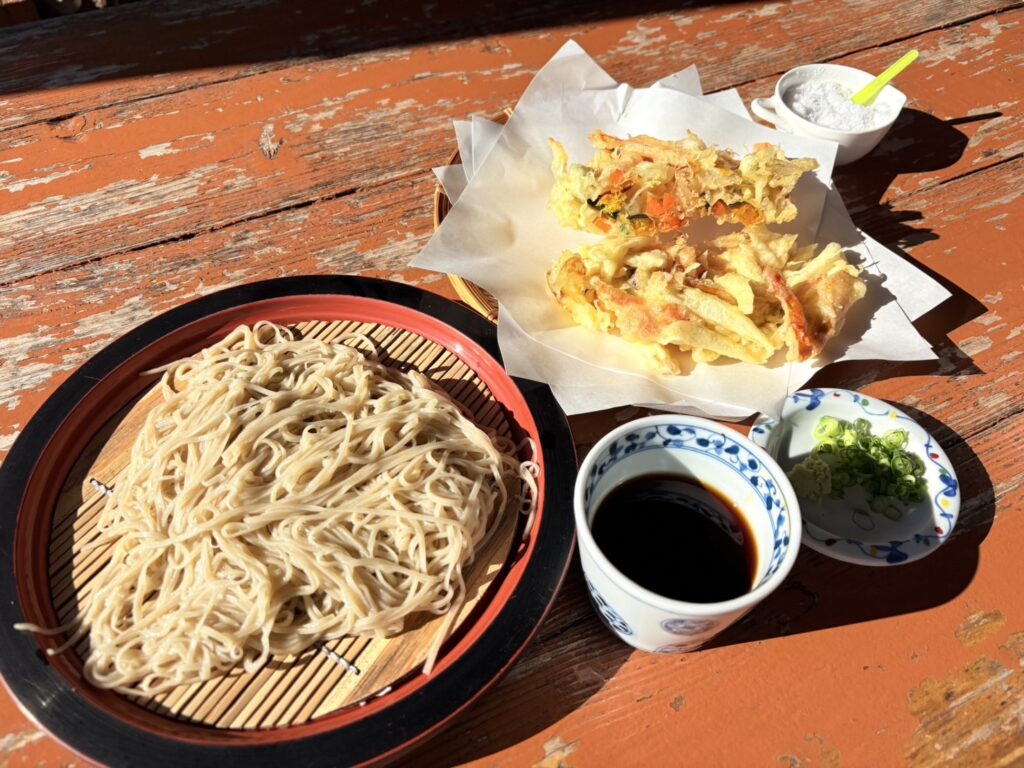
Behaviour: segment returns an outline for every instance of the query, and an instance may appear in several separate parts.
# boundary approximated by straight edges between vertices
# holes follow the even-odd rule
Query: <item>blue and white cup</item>
[[[620,426],[601,439],[583,460],[575,487],[574,510],[582,566],[594,608],[607,627],[622,640],[640,650],[658,653],[681,653],[699,648],[771,594],[785,579],[794,564],[801,542],[801,520],[797,498],[785,473],[765,451],[735,431],[703,418],[665,414],[640,419]],[[637,476],[670,472],[694,478],[718,490],[743,516],[753,537],[758,559],[750,591],[738,597],[715,603],[683,602],[654,593],[625,576],[599,549],[590,530],[594,515],[603,499],[616,487]],[[672,570],[673,564],[666,561],[664,568]]]

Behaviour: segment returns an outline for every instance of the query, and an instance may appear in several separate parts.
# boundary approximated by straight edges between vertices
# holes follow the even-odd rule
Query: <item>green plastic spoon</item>
[[[853,103],[863,106],[870,105],[885,86],[918,58],[919,52],[915,49],[907,53],[862,89],[852,96]]]

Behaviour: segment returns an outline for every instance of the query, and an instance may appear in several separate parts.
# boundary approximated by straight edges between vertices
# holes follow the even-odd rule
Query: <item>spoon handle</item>
[[[919,52],[915,49],[910,51],[888,68],[852,97],[853,103],[864,106],[869,105],[887,84],[918,58]]]

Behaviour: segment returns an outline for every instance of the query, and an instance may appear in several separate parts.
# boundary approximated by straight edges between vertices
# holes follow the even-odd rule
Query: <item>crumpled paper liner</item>
[[[738,420],[758,411],[777,415],[784,397],[802,387],[818,369],[832,361],[859,359],[900,360],[934,359],[934,353],[911,322],[946,298],[949,293],[923,272],[857,230],[829,181],[836,148],[835,144],[794,136],[753,124],[735,90],[703,96],[695,66],[640,90],[614,81],[576,43],[569,42],[537,74],[504,127],[479,118],[456,124],[462,165],[435,169],[454,206],[413,266],[457,274],[490,291],[500,302],[498,337],[506,367],[511,374],[549,383],[562,408],[570,414],[635,404]],[[600,237],[561,227],[546,206],[551,187],[549,135],[561,140],[573,161],[588,162],[594,153],[587,136],[598,128],[619,136],[645,133],[668,139],[681,138],[691,129],[708,142],[745,154],[759,141],[781,145],[789,156],[816,157],[820,169],[802,178],[793,195],[800,212],[796,221],[772,229],[797,233],[801,242],[840,242],[850,260],[863,268],[868,295],[852,309],[843,330],[816,360],[790,364],[776,357],[767,367],[723,360],[694,366],[684,375],[654,375],[634,346],[620,338],[576,326],[551,297],[544,282],[545,271],[561,252]],[[706,241],[725,231],[711,220],[700,220],[687,229],[692,242]]]

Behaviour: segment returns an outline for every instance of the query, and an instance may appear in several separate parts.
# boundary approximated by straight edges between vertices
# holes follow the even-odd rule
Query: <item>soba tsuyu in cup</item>
[[[608,629],[635,648],[655,653],[680,653],[700,647],[772,593],[787,576],[795,560],[801,541],[801,521],[797,499],[785,474],[766,452],[733,430],[702,418],[665,414],[640,419],[621,426],[602,438],[584,459],[575,486],[574,511],[583,570],[593,606]]]

